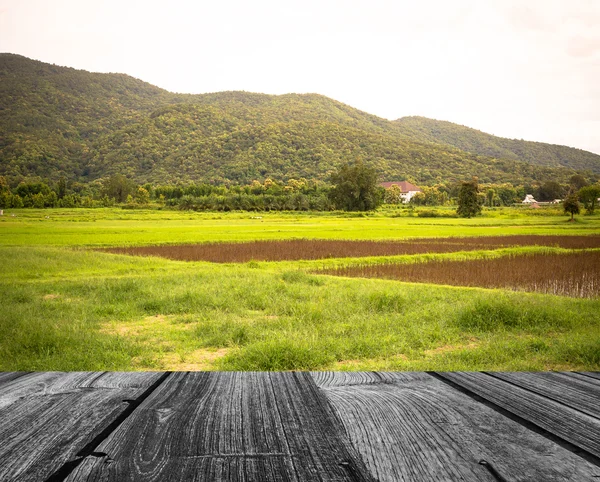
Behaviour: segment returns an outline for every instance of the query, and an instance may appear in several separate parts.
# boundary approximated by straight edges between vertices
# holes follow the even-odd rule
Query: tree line
[[[126,207],[163,206],[174,209],[205,211],[329,211],[333,210],[364,211],[375,209],[383,203],[401,204],[400,188],[393,186],[386,190],[379,186],[377,173],[374,168],[359,161],[343,165],[330,177],[329,182],[301,178],[284,181],[267,178],[263,181],[255,180],[248,184],[210,184],[206,183],[170,184],[137,184],[126,176],[118,174],[90,183],[73,182],[62,178],[55,182],[39,180],[24,180],[12,186],[0,175],[0,208],[108,207],[118,205]],[[472,181],[426,186],[409,201],[413,206],[433,206],[458,205],[458,215],[476,215],[482,207],[509,206],[522,201],[526,194],[533,194],[538,201],[550,201],[576,195],[590,213],[594,212],[600,192],[600,184],[592,184],[581,175],[573,175],[567,184],[549,181],[537,185],[481,184],[477,182],[466,193],[465,185]],[[465,198],[470,208],[464,211]]]

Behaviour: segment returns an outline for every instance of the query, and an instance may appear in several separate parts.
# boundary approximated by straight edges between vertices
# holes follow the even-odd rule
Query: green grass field
[[[89,247],[302,238],[337,239],[399,239],[415,237],[492,236],[515,234],[600,234],[600,216],[579,216],[573,224],[556,211],[530,212],[514,209],[497,209],[475,219],[417,217],[410,210],[384,210],[371,215],[328,213],[206,213],[109,209],[8,211],[0,220],[0,370],[288,370],[293,369],[408,370],[600,370],[600,301],[493,289],[465,288],[308,274],[310,270],[326,267],[388,262],[411,263],[437,259],[491,258],[516,252],[561,251],[557,248],[533,247],[459,253],[353,259],[222,264],[133,257],[92,251]]]

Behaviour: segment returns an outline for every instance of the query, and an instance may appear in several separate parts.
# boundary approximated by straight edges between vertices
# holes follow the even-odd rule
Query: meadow
[[[556,212],[530,212],[507,208],[487,211],[479,218],[426,217],[407,209],[385,209],[369,215],[350,213],[202,213],[174,211],[103,209],[12,210],[0,218],[0,370],[299,370],[600,370],[600,299],[594,294],[587,298],[519,291],[503,288],[460,287],[431,283],[314,274],[314,270],[384,265],[421,267],[441,262],[494,261],[501,265],[520,256],[573,256],[571,248],[589,248],[581,255],[584,266],[597,257],[600,216],[579,216],[573,224]],[[176,244],[257,242],[266,240],[304,243],[310,239],[350,241],[402,241],[446,237],[482,239],[457,241],[452,250],[413,249],[403,252],[354,252],[353,257],[265,260],[186,261],[110,253],[96,248],[163,245],[177,250]],[[506,243],[507,235],[548,237],[543,246]],[[288,244],[282,251],[294,253],[298,248]],[[429,239],[430,246],[440,245],[440,240]],[[578,237],[592,235],[582,244]]]

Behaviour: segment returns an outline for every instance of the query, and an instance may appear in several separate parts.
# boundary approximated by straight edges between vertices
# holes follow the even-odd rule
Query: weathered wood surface
[[[439,373],[439,375],[474,393],[506,410],[567,441],[588,452],[594,456],[600,459],[600,420],[556,401],[484,373],[458,372]]]
[[[25,375],[28,373],[26,372],[0,372],[0,386],[8,382]]]
[[[68,480],[113,481],[135,480],[144,481],[205,481],[209,480],[244,481],[373,481],[358,455],[347,440],[327,401],[307,373],[201,373],[173,373],[140,407],[135,413],[95,450],[107,455],[90,457],[74,471]]]
[[[109,426],[128,406],[127,400],[135,399],[154,381],[158,378],[158,374],[150,373],[138,374],[135,378],[123,373],[68,373],[49,372],[45,373],[32,373],[17,377],[0,386],[0,481],[44,480],[69,459],[73,457],[95,437]]]
[[[0,373],[0,481],[211,481],[490,481],[569,481],[600,480],[600,461],[597,450],[600,440],[600,375],[593,373],[521,373],[327,372],[241,373],[237,372],[115,373]]]
[[[557,444],[511,420],[427,374],[387,374],[381,378],[379,374],[351,373],[315,374],[315,381],[324,391],[346,429],[352,443],[359,451],[374,476],[381,481],[419,481],[462,480],[493,481],[542,480],[547,481],[590,480],[596,475],[600,476],[600,469]]]
[[[586,377],[577,377],[567,373],[490,373],[490,375],[558,402],[596,418],[600,418],[600,384],[600,380]]]

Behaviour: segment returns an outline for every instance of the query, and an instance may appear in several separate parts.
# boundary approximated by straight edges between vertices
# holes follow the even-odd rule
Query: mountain
[[[0,173],[12,181],[35,176],[55,180],[61,177],[86,183],[120,172],[138,182],[168,183],[186,181],[246,183],[267,177],[283,180],[291,178],[326,179],[341,163],[361,159],[376,168],[382,180],[408,179],[419,184],[449,183],[478,176],[481,182],[510,182],[517,183],[565,179],[574,172],[571,166],[551,165],[510,157],[469,152],[424,134],[414,127],[409,128],[401,121],[388,121],[317,94],[288,94],[279,96],[241,92],[225,92],[198,95],[174,94],[124,74],[98,74],[44,63],[13,54],[0,54]],[[596,160],[592,170],[600,172],[600,164]]]
[[[415,140],[434,142],[449,145],[464,151],[491,157],[518,160],[523,160],[535,165],[554,167],[562,166],[580,171],[591,171],[600,174],[600,155],[572,147],[498,137],[467,127],[449,122],[436,120],[417,116],[399,118],[395,122],[403,133]]]

